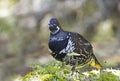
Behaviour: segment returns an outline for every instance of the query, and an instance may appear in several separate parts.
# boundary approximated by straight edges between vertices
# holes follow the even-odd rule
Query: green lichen
[[[22,81],[120,81],[120,80],[119,76],[120,78],[119,72],[120,74],[120,70],[112,69],[104,69],[100,71],[101,70],[94,70],[85,72],[75,73],[71,76],[71,69],[70,65],[69,67],[65,65],[64,66],[61,62],[55,61],[53,61],[47,64],[41,65],[34,65],[33,67],[35,70],[34,71],[29,73],[22,78]]]
[[[120,81],[117,76],[111,73],[104,73],[106,74],[102,74],[99,79],[95,80],[98,81]]]

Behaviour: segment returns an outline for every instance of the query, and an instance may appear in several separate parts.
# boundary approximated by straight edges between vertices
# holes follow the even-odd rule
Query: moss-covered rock
[[[35,65],[32,67],[36,69],[34,71],[29,73],[23,77],[22,76],[22,81],[120,81],[120,70],[112,69],[104,69],[100,71],[101,70],[95,70],[89,71],[78,73],[75,72],[72,76],[71,73],[70,67],[67,66],[62,64],[61,62],[60,62],[53,61],[49,63],[44,65]]]

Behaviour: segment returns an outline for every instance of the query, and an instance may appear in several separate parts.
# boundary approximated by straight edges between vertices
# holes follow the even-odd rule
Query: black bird
[[[102,68],[101,64],[98,61],[95,56],[93,52],[92,45],[84,38],[80,34],[73,32],[64,31],[61,27],[57,19],[56,18],[52,18],[52,20],[51,18],[48,25],[49,25],[50,34],[49,43],[49,47],[51,54],[55,59],[63,62],[72,66],[72,71],[75,71],[75,68],[79,66],[80,66],[80,67],[85,65],[88,64],[98,69]]]

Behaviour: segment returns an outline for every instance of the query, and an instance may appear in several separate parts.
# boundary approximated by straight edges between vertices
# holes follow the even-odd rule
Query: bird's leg
[[[62,66],[60,67],[64,68],[65,66],[65,62],[62,62]]]
[[[71,70],[73,72],[71,74],[72,78],[77,79],[75,80],[79,79],[79,69],[78,71],[74,65]]]
[[[74,65],[71,69],[71,71],[69,77],[70,78],[72,78],[73,80],[74,76],[73,76],[75,71],[75,67]]]
[[[72,76],[75,71],[75,66],[73,66],[71,70],[72,72],[71,74]]]
[[[75,75],[76,81],[79,77],[79,71],[76,67],[74,70],[75,71]],[[76,60],[75,66],[79,65],[78,64],[78,61]]]

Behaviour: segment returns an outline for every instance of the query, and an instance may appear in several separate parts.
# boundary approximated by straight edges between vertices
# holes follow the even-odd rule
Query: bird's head
[[[52,34],[54,34],[58,33],[61,29],[61,26],[60,28],[59,23],[57,19],[55,18],[51,18],[48,25],[50,30]]]

